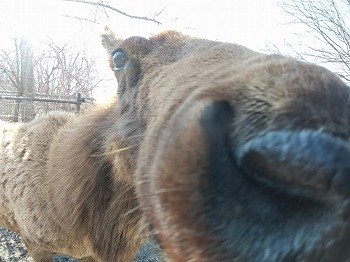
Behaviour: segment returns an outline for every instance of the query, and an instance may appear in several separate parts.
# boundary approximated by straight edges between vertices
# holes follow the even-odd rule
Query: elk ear
[[[122,39],[117,37],[113,31],[109,28],[107,27],[106,26],[103,34],[101,34],[101,39],[103,47],[104,47],[109,54],[113,52],[117,46],[120,41],[122,41]]]

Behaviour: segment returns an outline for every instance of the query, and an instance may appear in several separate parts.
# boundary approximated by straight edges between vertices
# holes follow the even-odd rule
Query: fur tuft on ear
[[[105,48],[108,53],[112,53],[120,41],[122,41],[122,39],[116,36],[114,32],[108,27],[106,26],[104,30],[104,33],[101,34],[101,39],[103,47]]]

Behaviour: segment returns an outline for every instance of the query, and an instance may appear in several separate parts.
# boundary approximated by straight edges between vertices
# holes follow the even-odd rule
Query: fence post
[[[82,101],[82,94],[78,92],[77,95],[77,99],[76,110],[76,114],[80,114],[80,110]]]
[[[76,111],[76,114],[80,114],[80,112],[81,104],[85,102],[86,101],[85,98],[83,98],[81,93],[78,92],[77,95]]]

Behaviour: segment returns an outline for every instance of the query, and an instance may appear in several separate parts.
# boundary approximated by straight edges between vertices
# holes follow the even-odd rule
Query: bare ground
[[[33,259],[29,255],[25,247],[21,242],[20,237],[16,234],[1,227],[0,228],[0,262],[33,262]],[[137,256],[134,262],[162,262],[163,260],[159,254],[159,250],[151,243],[147,243],[142,249]],[[57,256],[52,260],[55,262],[78,262],[79,260],[70,259],[69,257],[65,256]]]
[[[0,262],[33,262],[33,259],[29,255],[25,247],[21,242],[20,237],[16,234],[1,227],[0,228]],[[53,259],[54,262],[78,262],[78,260],[74,260],[64,256],[58,256]]]

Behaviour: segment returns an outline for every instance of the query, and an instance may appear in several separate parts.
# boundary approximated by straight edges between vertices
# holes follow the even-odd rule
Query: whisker
[[[139,211],[140,210],[140,206],[136,206],[136,207],[131,209],[127,212],[123,213],[122,217],[126,217],[135,212],[135,211]]]
[[[90,155],[93,157],[101,157],[105,156],[114,155],[121,152],[137,147],[137,145],[133,145],[125,147],[115,150],[109,152],[97,153]]]

